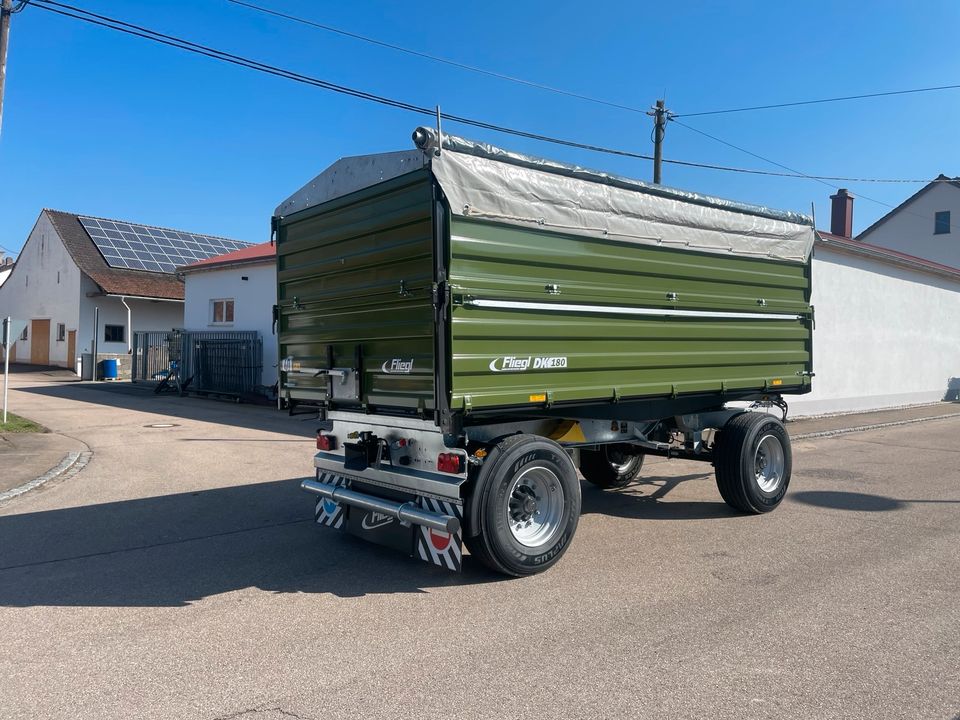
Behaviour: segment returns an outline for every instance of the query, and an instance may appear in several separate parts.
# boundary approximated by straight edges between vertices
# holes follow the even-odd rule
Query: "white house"
[[[6,279],[12,271],[15,263],[14,259],[11,257],[4,257],[0,254],[0,286],[2,286]]]
[[[942,174],[858,235],[855,240],[908,254],[955,268],[960,268],[960,178],[950,178]]]
[[[948,265],[938,260],[863,241],[868,233],[852,238],[853,198],[844,190],[833,196],[831,233],[818,232],[812,267],[812,297],[816,323],[813,338],[813,393],[788,399],[794,415],[805,415],[878,409],[956,399],[960,386],[960,265]],[[885,222],[890,228],[912,226],[917,234],[888,235],[890,244],[927,252],[942,260],[951,256],[928,244],[936,214],[944,203],[923,204],[923,211],[908,201],[873,227],[873,237]],[[960,193],[956,187],[931,184],[928,196],[955,199],[960,213]],[[912,206],[909,216],[897,218]]]
[[[210,258],[179,268],[185,284],[184,327],[188,330],[233,330],[258,331],[262,340],[263,356],[262,385],[269,387],[278,382],[277,363],[278,348],[273,326],[273,307],[277,301],[277,274],[275,246],[271,243],[262,243]]]
[[[166,330],[183,325],[183,283],[175,273],[176,266],[248,245],[237,241],[45,209],[40,214],[10,274],[0,288],[0,315],[28,321],[28,326],[11,350],[11,361],[76,368],[80,357],[96,348],[97,359],[119,358],[122,376],[130,372],[129,356],[133,330]]]

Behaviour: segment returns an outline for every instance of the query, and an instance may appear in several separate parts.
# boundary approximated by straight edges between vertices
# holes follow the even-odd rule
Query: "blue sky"
[[[411,148],[410,132],[425,121],[418,116],[216,62],[28,7],[13,18],[0,151],[0,246],[18,250],[43,206],[254,241],[266,241],[272,208],[340,156]],[[678,113],[960,82],[960,54],[954,52],[960,9],[956,2],[786,3],[754,2],[576,2],[338,3],[302,0],[255,0],[262,5],[469,64],[644,109],[665,94],[668,107]],[[462,115],[558,137],[651,153],[649,117],[497,80],[265,16],[224,1],[73,0],[78,6],[349,86]],[[960,90],[689,119],[692,126],[807,173],[867,177],[931,178],[939,174],[960,175],[956,129],[960,124]],[[820,227],[827,226],[830,188],[808,180],[770,178],[665,166],[665,184],[755,203],[807,212],[815,200]],[[448,124],[446,130],[523,151],[649,180],[651,163],[575,150]],[[664,157],[746,167],[776,169],[671,123]],[[920,186],[845,183],[856,196],[855,229],[861,230],[889,209],[862,196],[895,205]]]

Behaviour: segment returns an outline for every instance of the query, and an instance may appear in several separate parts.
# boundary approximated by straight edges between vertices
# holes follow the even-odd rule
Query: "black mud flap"
[[[398,550],[411,556],[458,573],[462,568],[462,531],[448,533],[416,525],[405,525],[397,518],[361,508],[348,506],[325,498],[318,498],[315,510],[315,519],[318,524],[344,530],[362,539]],[[400,502],[413,501],[424,510],[456,516],[462,523],[463,515],[462,505],[443,500],[402,493],[356,481],[336,474],[317,471],[317,481],[347,488],[379,497]]]
[[[417,525],[416,550],[416,556],[425,561],[458,572],[462,569],[462,539],[463,509],[461,505],[438,499],[423,497],[418,497],[418,503],[422,509],[456,516],[460,520],[461,530],[455,533],[448,533]]]

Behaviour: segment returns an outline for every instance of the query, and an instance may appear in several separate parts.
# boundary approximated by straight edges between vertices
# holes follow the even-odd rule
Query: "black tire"
[[[575,534],[581,507],[580,486],[575,467],[566,452],[556,442],[530,435],[515,435],[502,440],[491,449],[478,475],[476,487],[479,517],[478,534],[464,538],[470,553],[494,571],[513,576],[525,576],[545,571],[561,558]],[[539,522],[537,516],[545,521],[552,517],[555,523]],[[539,530],[543,537],[531,536]]]
[[[716,482],[721,495],[726,503],[733,508],[746,513],[757,514],[771,511],[779,505],[785,495],[791,478],[792,456],[789,437],[781,421],[775,417],[759,412],[745,412],[731,418],[719,432],[715,445],[714,453]]]
[[[159,394],[167,388],[168,384],[168,378],[164,377],[158,384],[154,389],[154,394]]]
[[[580,470],[586,480],[594,485],[605,489],[622,488],[634,481],[640,476],[645,456],[643,452],[629,444],[608,444],[595,449],[581,448],[580,453]]]

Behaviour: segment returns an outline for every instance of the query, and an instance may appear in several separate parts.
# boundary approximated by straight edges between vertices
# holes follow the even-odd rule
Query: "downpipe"
[[[126,332],[128,348],[128,355],[132,354],[132,311],[130,307],[127,303],[127,299],[124,295],[119,298],[127,311],[127,325]]]
[[[442,532],[454,534],[460,530],[460,520],[453,516],[423,510],[412,502],[399,503],[310,479],[301,481],[301,488],[306,491],[336,502],[383,514],[398,519],[403,523],[421,525]]]

